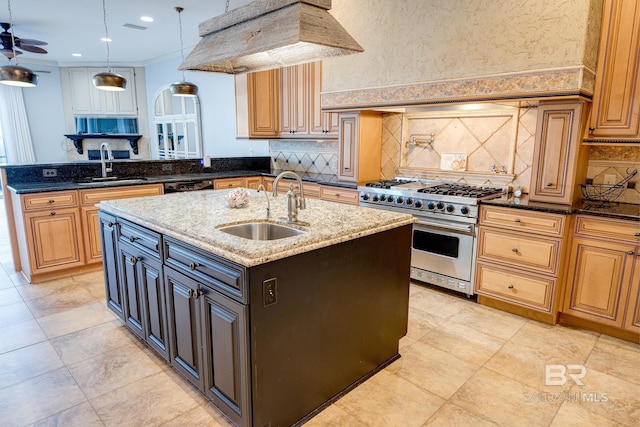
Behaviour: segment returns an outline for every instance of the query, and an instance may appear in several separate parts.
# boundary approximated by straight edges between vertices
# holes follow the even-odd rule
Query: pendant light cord
[[[105,39],[107,54],[107,68],[108,72],[111,72],[110,61],[110,53],[109,40],[107,22],[106,5],[105,1],[107,0],[102,0],[103,8],[103,19],[105,31]]]
[[[225,13],[227,13],[229,8],[229,4],[230,0],[226,0],[225,11]]]
[[[12,45],[13,59],[16,66],[18,65],[18,61],[15,46],[15,42],[14,31],[12,21],[12,13],[11,4],[10,0],[8,0],[9,26],[10,24],[11,34]]]
[[[177,7],[175,8],[178,13],[179,23],[180,36],[180,40],[181,52],[182,62],[184,62],[185,57],[184,57],[183,36],[181,13],[184,9],[181,7]],[[186,81],[184,71],[183,69],[182,74],[182,82]]]

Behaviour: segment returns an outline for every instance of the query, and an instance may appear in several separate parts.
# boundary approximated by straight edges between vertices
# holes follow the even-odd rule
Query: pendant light
[[[125,91],[127,82],[124,77],[111,71],[110,60],[109,40],[106,13],[106,9],[105,0],[102,0],[104,25],[105,29],[105,39],[107,54],[107,72],[98,73],[93,76],[93,83],[96,88],[100,90],[111,91]]]
[[[11,30],[11,36],[14,65],[9,65],[0,67],[0,83],[11,86],[26,87],[36,87],[39,78],[38,75],[29,69],[18,65],[17,54],[15,48],[15,40],[13,28],[11,5],[10,0],[8,0],[9,23]]]
[[[182,73],[182,81],[178,82],[175,82],[170,85],[170,91],[174,96],[193,97],[197,96],[198,88],[195,84],[185,81],[184,70]],[[182,29],[181,14],[184,9],[181,7],[175,7],[175,9],[178,13],[179,24],[180,34],[180,41],[182,61],[184,61],[184,51],[183,44]]]

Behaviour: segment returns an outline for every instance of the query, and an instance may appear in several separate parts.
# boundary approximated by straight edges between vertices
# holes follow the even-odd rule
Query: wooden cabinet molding
[[[591,119],[587,138],[598,140],[614,140],[640,142],[640,3],[636,0],[604,0],[603,17],[596,74],[596,78]]]
[[[236,132],[238,137],[245,138],[279,138],[280,130],[279,103],[279,81],[278,70],[267,70],[264,71],[235,75],[236,103]]]

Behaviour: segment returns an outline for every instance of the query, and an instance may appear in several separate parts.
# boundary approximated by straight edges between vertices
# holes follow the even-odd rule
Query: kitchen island
[[[234,424],[245,426],[285,426],[302,422],[398,357],[398,340],[406,334],[408,315],[410,244],[413,216],[316,200],[307,200],[307,209],[299,211],[299,219],[309,226],[292,225],[303,233],[275,240],[249,240],[220,231],[221,226],[253,222],[279,222],[286,214],[286,197],[270,198],[270,217],[268,221],[266,194],[252,191],[248,206],[238,209],[228,208],[227,189],[108,201],[99,203],[108,306],[123,319],[126,325],[226,414]]]

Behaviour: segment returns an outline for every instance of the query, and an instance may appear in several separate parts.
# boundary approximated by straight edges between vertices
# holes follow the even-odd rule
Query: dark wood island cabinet
[[[211,400],[235,424],[241,426],[287,426],[303,422],[359,383],[399,357],[398,342],[406,333],[408,314],[411,220],[405,217],[403,221],[371,233],[362,231],[328,245],[319,245],[310,230],[307,237],[314,240],[317,247],[264,261],[244,264],[196,246],[191,235],[181,239],[177,233],[163,233],[162,227],[154,228],[155,221],[134,223],[134,217],[115,211],[100,211],[108,305],[125,323],[128,328],[171,364],[173,368]],[[320,208],[332,209],[333,202],[312,201]]]

